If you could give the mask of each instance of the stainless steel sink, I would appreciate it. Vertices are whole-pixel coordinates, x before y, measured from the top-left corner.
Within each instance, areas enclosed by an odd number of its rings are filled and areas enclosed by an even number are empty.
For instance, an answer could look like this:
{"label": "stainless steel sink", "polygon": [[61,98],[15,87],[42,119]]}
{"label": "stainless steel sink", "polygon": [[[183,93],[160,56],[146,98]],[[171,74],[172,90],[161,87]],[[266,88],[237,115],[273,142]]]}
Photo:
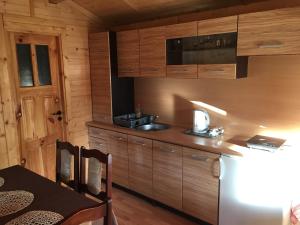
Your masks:
{"label": "stainless steel sink", "polygon": [[152,124],[147,124],[136,127],[137,130],[144,131],[157,131],[164,130],[170,128],[170,126],[166,124],[154,123],[150,123]]}

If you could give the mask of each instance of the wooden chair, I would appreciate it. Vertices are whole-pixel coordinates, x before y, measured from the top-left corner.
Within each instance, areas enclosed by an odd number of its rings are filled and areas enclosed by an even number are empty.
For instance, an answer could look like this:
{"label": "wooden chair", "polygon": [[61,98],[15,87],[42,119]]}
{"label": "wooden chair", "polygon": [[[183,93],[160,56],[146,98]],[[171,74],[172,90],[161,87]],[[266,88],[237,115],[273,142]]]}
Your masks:
{"label": "wooden chair", "polygon": [[[103,202],[106,202],[107,206],[106,215],[104,218],[104,225],[111,225],[117,223],[112,211],[112,158],[111,154],[105,154],[100,151],[95,149],[89,150],[81,146],[80,155],[80,192],[87,194],[93,197],[98,199]],[[106,171],[105,176],[105,191],[102,190],[102,165],[105,165]],[[88,166],[86,161],[88,160]]]}
{"label": "wooden chair", "polygon": [[[68,142],[60,142],[58,139],[56,142],[56,182],[60,184],[62,183],[70,187],[76,191],[79,191],[79,164],[80,150],[78,146],[74,146]],[[71,169],[72,163],[73,160],[73,170]],[[74,175],[72,180],[72,171]]]}

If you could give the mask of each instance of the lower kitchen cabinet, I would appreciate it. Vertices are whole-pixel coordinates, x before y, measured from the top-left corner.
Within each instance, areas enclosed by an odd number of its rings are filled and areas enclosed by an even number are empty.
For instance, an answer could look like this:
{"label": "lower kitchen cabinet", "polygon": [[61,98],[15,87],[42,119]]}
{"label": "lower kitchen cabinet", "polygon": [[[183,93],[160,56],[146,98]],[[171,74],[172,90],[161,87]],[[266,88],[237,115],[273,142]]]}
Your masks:
{"label": "lower kitchen cabinet", "polygon": [[214,225],[217,225],[218,219],[218,210],[219,176],[219,165],[218,160],[220,156],[217,154],[210,153],[192,149],[187,148],[183,148],[183,211],[189,214],[207,222]]}
{"label": "lower kitchen cabinet", "polygon": [[128,135],[128,142],[129,164],[129,188],[135,191],[148,197],[152,197],[152,175],[153,177],[152,170],[153,170],[152,166],[153,162],[152,140],[134,136]]}
{"label": "lower kitchen cabinet", "polygon": [[127,136],[126,134],[110,131],[108,133],[108,153],[112,153],[112,178],[113,182],[120,185],[124,187],[129,187],[128,174],[128,157],[127,140]]}
{"label": "lower kitchen cabinet", "polygon": [[214,225],[217,225],[218,217],[219,172],[219,155],[199,150],[187,148],[181,146],[130,135],[98,128],[89,127],[89,138],[90,148],[94,148],[107,153],[111,153],[113,158],[113,182],[150,198],[152,198],[166,205],[174,208]]}
{"label": "lower kitchen cabinet", "polygon": [[153,197],[154,199],[174,208],[182,210],[182,147],[175,145],[161,142],[157,141],[153,141]]}

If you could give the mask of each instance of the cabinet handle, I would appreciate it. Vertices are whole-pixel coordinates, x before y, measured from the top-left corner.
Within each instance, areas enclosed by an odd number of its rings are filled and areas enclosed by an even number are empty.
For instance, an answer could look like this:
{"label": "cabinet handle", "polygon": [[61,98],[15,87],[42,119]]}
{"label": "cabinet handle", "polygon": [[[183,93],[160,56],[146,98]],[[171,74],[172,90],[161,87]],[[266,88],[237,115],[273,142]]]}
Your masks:
{"label": "cabinet handle", "polygon": [[145,71],[152,71],[150,72],[155,71],[159,71],[159,69],[157,68],[144,68]]}
{"label": "cabinet handle", "polygon": [[137,141],[133,141],[133,143],[138,145],[145,146],[146,146],[146,144],[142,142]]}
{"label": "cabinet handle", "polygon": [[[212,166],[212,173],[213,177],[218,179],[221,180],[223,175],[222,174],[224,169],[223,168],[222,163],[223,165],[221,157],[216,158],[218,159],[214,159]],[[216,163],[219,163],[219,173],[218,175],[214,174],[214,170]]]}
{"label": "cabinet handle", "polygon": [[224,72],[224,69],[208,69],[208,71],[215,72]]}
{"label": "cabinet handle", "polygon": [[204,156],[200,156],[196,154],[192,154],[191,157],[193,159],[198,161],[207,162],[209,161],[209,158]]}
{"label": "cabinet handle", "polygon": [[160,151],[166,152],[169,153],[174,153],[177,151],[173,149],[159,147]]}
{"label": "cabinet handle", "polygon": [[124,138],[115,136],[114,138],[119,141],[125,141],[125,139]]}
{"label": "cabinet handle", "polygon": [[281,48],[284,44],[278,41],[279,42],[275,41],[274,42],[266,43],[262,43],[257,45],[259,49],[260,48]]}

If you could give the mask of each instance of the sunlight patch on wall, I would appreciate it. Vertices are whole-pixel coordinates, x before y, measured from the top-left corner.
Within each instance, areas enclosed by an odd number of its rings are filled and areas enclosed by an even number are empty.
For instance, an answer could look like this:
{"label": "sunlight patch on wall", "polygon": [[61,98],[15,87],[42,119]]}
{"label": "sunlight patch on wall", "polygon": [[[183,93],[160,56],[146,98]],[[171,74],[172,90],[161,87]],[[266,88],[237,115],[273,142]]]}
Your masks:
{"label": "sunlight patch on wall", "polygon": [[206,109],[214,112],[223,116],[227,116],[227,112],[226,111],[216,107],[200,101],[189,101],[192,103],[198,106],[200,106]]}

